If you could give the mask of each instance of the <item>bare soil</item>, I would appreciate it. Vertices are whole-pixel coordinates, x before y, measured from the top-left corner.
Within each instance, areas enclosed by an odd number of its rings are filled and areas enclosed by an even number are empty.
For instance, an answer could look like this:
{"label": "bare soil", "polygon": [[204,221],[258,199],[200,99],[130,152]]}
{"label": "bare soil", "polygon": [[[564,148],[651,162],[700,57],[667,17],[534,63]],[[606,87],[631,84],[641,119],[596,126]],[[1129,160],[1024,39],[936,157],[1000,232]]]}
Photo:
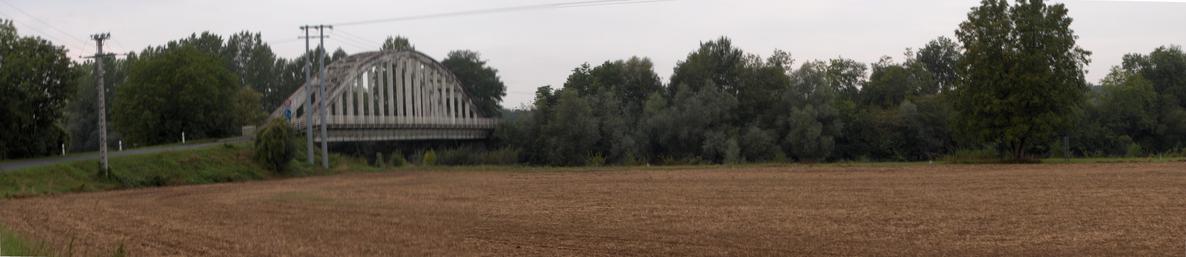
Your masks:
{"label": "bare soil", "polygon": [[503,256],[507,255],[580,256],[1048,256],[1186,256],[1186,163],[1150,164],[825,166],[658,169],[612,169],[593,171],[487,171],[397,172],[79,194],[23,199],[0,200],[0,224],[55,246],[63,255],[92,256],[105,254],[122,244],[134,256]]}

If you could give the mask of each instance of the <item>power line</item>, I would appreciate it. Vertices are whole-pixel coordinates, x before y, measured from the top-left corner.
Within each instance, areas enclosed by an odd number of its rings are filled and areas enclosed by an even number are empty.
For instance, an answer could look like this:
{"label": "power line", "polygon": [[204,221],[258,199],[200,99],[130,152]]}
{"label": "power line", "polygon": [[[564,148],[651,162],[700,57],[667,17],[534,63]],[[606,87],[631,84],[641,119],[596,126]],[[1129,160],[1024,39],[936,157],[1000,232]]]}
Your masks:
{"label": "power line", "polygon": [[637,0],[635,1],[626,1],[614,3],[592,4],[576,4],[567,6],[557,7],[557,9],[573,8],[586,7],[614,6],[623,5],[628,5],[641,4],[662,2],[677,1],[675,0]]}
{"label": "power line", "polygon": [[362,25],[368,24],[418,20],[451,17],[490,14],[536,10],[587,7],[643,4],[659,2],[674,1],[677,0],[586,0],[572,2],[529,5],[474,10],[454,12],[450,12],[422,15],[417,15],[400,17],[368,20],[349,22],[334,24],[335,27]]}
{"label": "power line", "polygon": [[298,37],[298,38],[283,40],[277,40],[267,41],[264,43],[271,45],[278,45],[292,43],[298,42],[302,40],[303,39]]}
{"label": "power line", "polygon": [[[43,31],[35,27],[26,25],[25,28],[31,30],[33,35],[48,41],[52,44],[59,43],[66,46],[77,49],[86,50],[90,47],[82,47],[69,41],[61,40],[61,39]],[[14,26],[20,24],[14,21],[13,21]]]}
{"label": "power line", "polygon": [[361,37],[350,33],[339,30],[335,30],[335,31],[339,37],[335,38],[343,42],[350,42],[358,46],[364,46],[362,50],[381,47],[382,43],[374,43],[376,42]]}
{"label": "power line", "polygon": [[340,30],[334,30],[340,34],[338,35],[344,36],[358,40],[358,41],[370,44],[376,44],[377,41],[361,36],[357,34],[351,33],[347,31],[342,30],[338,29]]}
{"label": "power line", "polygon": [[35,21],[43,25],[64,35],[78,43],[85,45],[89,43],[88,41],[82,39],[62,30],[55,27],[33,15],[6,1],[0,1],[2,3],[8,6],[30,18]]}
{"label": "power line", "polygon": [[110,39],[115,45],[119,47],[119,49],[123,50],[122,52],[126,53],[135,51],[136,50],[127,47],[120,41],[114,38],[110,38]]}
{"label": "power line", "polygon": [[361,52],[366,51],[366,50],[372,48],[361,44],[345,40],[342,40],[345,38],[341,37],[338,37],[334,38],[330,38],[330,39],[343,44],[344,45],[348,45],[353,48],[357,48],[361,49],[357,52]]}

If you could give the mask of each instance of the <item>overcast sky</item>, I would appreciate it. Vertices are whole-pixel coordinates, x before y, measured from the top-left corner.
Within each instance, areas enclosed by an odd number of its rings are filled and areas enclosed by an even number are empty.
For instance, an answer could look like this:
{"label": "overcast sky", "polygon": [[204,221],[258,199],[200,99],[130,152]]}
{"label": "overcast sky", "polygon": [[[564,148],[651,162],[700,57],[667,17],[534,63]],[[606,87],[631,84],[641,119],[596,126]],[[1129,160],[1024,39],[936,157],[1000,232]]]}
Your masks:
{"label": "overcast sky", "polygon": [[[698,43],[726,35],[745,51],[767,56],[775,49],[788,50],[798,61],[842,57],[869,63],[888,55],[900,61],[905,48],[917,48],[939,36],[954,37],[954,31],[976,0],[832,0],[724,1],[702,0],[680,0],[641,4],[540,10],[336,27],[327,43],[328,48],[342,48],[351,53],[376,50],[388,35],[407,35],[417,49],[441,60],[450,49],[470,49],[480,52],[499,72],[509,91],[503,105],[512,108],[530,102],[535,88],[544,85],[561,86],[572,69],[586,61],[593,64],[635,56],[648,57],[655,63],[656,72],[666,80],[676,63],[698,47]],[[493,8],[574,1],[570,0],[465,0],[403,1],[219,0],[150,1],[146,0],[90,1],[44,0],[0,0],[0,17],[14,20],[21,34],[43,36],[69,48],[71,57],[93,53],[94,47],[88,35],[108,31],[113,36],[108,51],[136,51],[203,31],[225,35],[244,30],[260,32],[281,57],[293,58],[304,51],[304,42],[296,39],[303,24],[336,23]],[[1128,52],[1147,53],[1159,45],[1186,44],[1186,1],[1061,1],[1069,6],[1081,47],[1094,52],[1088,75],[1089,81],[1097,81]]]}

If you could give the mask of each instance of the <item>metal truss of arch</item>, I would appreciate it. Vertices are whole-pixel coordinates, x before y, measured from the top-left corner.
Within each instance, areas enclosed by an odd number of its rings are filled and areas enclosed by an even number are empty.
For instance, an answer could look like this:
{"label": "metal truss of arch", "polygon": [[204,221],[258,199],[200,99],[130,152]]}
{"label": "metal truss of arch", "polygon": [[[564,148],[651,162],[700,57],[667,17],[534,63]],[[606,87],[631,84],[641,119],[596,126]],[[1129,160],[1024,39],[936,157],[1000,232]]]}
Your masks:
{"label": "metal truss of arch", "polygon": [[[304,110],[306,88],[314,91],[319,80],[315,77],[295,91],[269,118],[285,117],[286,111],[291,111],[289,123],[301,131],[305,129],[306,115],[313,114],[314,133],[321,133],[315,128],[324,122],[327,126],[327,141],[332,142],[388,141],[413,140],[459,140],[487,138],[498,121],[475,110],[473,102],[456,77],[437,61],[417,51],[382,51],[355,54],[329,64],[326,69],[326,95],[325,110],[320,109],[316,92],[310,97],[313,111]],[[325,120],[320,119],[322,110],[326,112]],[[315,140],[322,140],[319,134]]]}

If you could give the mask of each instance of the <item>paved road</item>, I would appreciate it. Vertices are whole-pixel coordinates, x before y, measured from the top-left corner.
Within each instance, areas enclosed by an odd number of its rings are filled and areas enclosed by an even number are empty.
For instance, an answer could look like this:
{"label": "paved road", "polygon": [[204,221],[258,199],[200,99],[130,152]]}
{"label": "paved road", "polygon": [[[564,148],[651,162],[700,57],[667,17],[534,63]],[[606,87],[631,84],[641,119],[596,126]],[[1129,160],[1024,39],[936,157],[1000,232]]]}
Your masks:
{"label": "paved road", "polygon": [[[17,160],[7,160],[0,163],[0,172],[10,171],[34,167],[85,160],[99,160],[99,152],[88,152],[86,153],[71,154],[63,157],[53,157],[33,159]],[[160,146],[131,149],[123,151],[115,151],[111,149],[109,158],[166,152],[196,149],[229,143],[241,142],[248,140],[245,138],[231,138],[227,139],[223,139],[213,142],[192,144]]]}

